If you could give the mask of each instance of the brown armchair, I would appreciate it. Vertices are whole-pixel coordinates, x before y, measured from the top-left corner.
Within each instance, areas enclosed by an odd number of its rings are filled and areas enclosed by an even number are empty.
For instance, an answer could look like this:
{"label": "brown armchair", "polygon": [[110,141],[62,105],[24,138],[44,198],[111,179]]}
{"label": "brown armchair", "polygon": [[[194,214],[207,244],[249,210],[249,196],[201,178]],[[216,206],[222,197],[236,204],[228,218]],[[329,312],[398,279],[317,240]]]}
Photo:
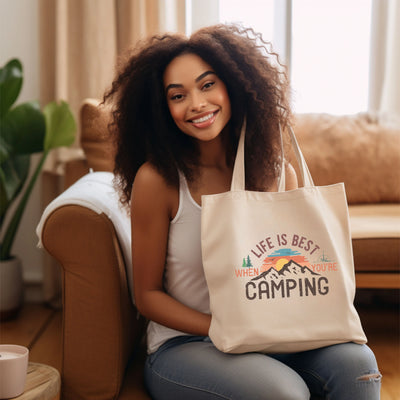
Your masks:
{"label": "brown armchair", "polygon": [[[129,288],[123,252],[114,225],[105,213],[100,213],[80,205],[73,204],[58,206],[43,222],[41,238],[44,247],[62,266],[63,312],[62,369],[62,400],[94,400],[125,399],[146,400],[150,399],[143,385],[143,364],[145,348],[143,341],[144,322],[133,305]],[[66,175],[67,186],[88,172],[90,168],[95,171],[113,171],[113,148],[107,134],[108,113],[97,108],[97,102],[93,100],[86,100],[81,109],[81,144],[87,159],[70,162],[67,166]]]}
{"label": "brown armchair", "polygon": [[[108,215],[76,204],[69,204],[57,208],[42,221],[41,237],[44,248],[61,263],[63,278],[63,333],[62,392],[64,400],[132,399],[139,400],[150,399],[144,388],[142,374],[144,354],[143,334],[145,322],[140,318],[131,300],[123,250],[114,225]],[[357,286],[381,288],[400,287],[399,271],[400,219],[400,194],[399,175],[400,167],[399,130],[380,130],[379,126],[361,116],[340,118],[324,115],[305,115],[297,118],[296,133],[316,184],[328,184],[334,182],[345,181],[350,206],[351,222],[357,234],[353,239]],[[113,171],[113,149],[106,130],[110,113],[97,107],[98,101],[86,100],[81,109],[81,144],[87,159],[68,163],[66,171],[66,183],[70,185],[91,169],[95,171]]]}

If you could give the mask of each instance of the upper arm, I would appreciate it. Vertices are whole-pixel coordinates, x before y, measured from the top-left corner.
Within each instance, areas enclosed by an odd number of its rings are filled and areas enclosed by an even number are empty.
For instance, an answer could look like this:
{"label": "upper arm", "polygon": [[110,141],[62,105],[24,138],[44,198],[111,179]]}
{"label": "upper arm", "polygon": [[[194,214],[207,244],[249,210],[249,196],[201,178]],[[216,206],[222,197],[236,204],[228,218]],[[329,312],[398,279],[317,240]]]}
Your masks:
{"label": "upper arm", "polygon": [[163,286],[163,276],[167,246],[170,217],[170,189],[167,185],[162,177],[150,164],[146,163],[139,170],[135,178],[132,190],[131,205],[132,239],[132,257],[135,298],[138,308],[140,306],[142,295],[151,290],[162,290]]}
{"label": "upper arm", "polygon": [[132,235],[132,258],[135,301],[139,312],[147,318],[170,328],[197,335],[207,335],[211,319],[210,315],[202,313],[184,305],[165,292],[163,282],[170,222],[172,216],[176,212],[179,201],[179,191],[167,185],[164,179],[150,164],[146,163],[139,170],[135,178],[132,190],[131,205]]}

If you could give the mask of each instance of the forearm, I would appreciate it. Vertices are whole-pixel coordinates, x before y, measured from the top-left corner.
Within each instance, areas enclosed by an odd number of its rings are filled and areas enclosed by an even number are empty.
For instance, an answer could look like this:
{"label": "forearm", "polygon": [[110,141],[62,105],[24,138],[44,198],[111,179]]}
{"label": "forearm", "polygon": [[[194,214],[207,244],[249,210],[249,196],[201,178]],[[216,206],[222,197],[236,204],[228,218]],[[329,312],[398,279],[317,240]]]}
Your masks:
{"label": "forearm", "polygon": [[163,291],[159,290],[152,290],[141,294],[136,299],[137,306],[141,314],[147,318],[164,326],[194,335],[207,336],[211,321],[211,315],[197,311],[179,302]]}

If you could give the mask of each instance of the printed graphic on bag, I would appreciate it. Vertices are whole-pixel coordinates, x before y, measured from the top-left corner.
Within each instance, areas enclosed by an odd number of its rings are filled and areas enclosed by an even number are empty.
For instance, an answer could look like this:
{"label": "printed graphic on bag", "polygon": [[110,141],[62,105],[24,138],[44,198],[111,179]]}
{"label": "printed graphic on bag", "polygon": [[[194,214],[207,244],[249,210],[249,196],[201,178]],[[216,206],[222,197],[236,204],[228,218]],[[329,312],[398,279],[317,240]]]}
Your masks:
{"label": "printed graphic on bag", "polygon": [[338,271],[338,263],[330,259],[316,242],[298,234],[289,235],[284,233],[272,237],[268,237],[257,243],[242,260],[242,266],[235,269],[235,278],[246,278],[244,285],[245,296],[249,300],[268,300],[278,298],[283,298],[317,296],[326,296],[329,292],[329,281],[326,273]]}

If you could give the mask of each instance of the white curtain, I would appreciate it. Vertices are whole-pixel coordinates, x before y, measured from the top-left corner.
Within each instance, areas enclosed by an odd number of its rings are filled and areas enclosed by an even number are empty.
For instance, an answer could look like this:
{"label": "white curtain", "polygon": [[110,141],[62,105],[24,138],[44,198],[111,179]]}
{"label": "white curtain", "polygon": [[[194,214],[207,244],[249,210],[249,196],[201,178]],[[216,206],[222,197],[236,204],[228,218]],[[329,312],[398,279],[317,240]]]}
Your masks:
{"label": "white curtain", "polygon": [[371,33],[370,78],[369,103],[369,110],[374,113],[377,113],[384,121],[389,123],[400,124],[400,15],[400,0],[373,0],[372,7]]}

